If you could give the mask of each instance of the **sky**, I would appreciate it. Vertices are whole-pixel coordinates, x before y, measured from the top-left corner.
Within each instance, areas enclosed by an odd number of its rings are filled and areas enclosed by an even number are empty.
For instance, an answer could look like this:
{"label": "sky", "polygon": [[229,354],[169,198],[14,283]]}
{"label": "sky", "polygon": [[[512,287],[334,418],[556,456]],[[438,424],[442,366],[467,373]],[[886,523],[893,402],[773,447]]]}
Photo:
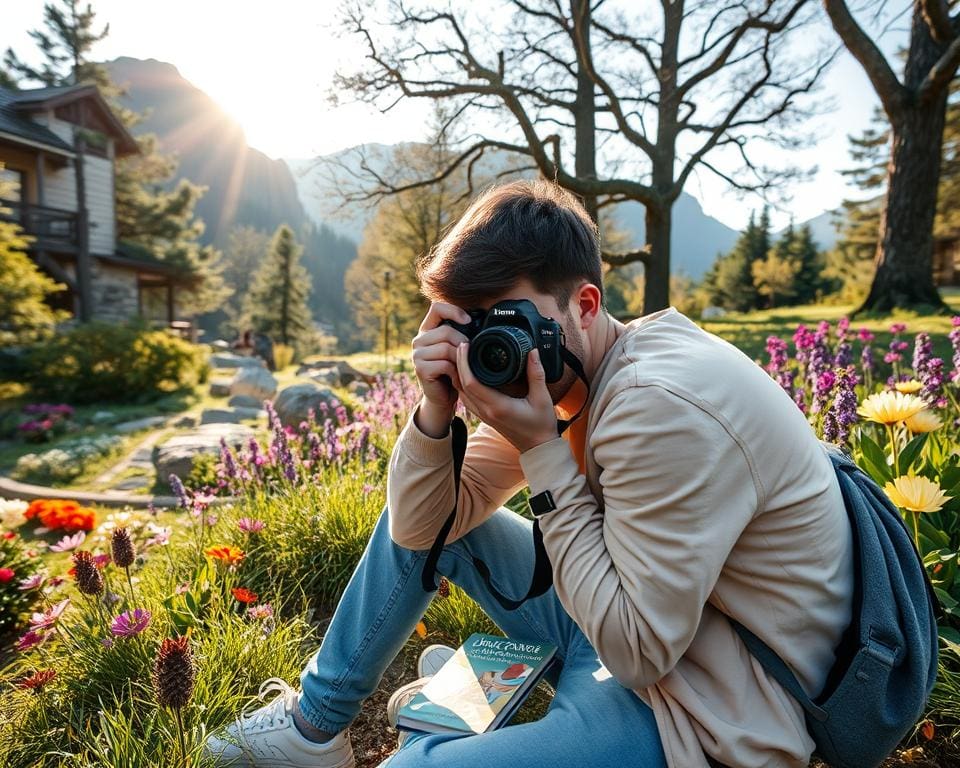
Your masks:
{"label": "sky", "polygon": [[[331,153],[364,142],[395,143],[425,139],[427,104],[404,102],[386,114],[358,103],[330,106],[327,97],[336,69],[361,64],[363,50],[356,40],[336,35],[334,16],[335,1],[270,0],[165,0],[159,7],[154,0],[94,0],[98,22],[110,22],[110,35],[94,50],[94,59],[107,60],[124,55],[142,59],[153,58],[174,64],[183,76],[211,97],[243,127],[249,144],[274,158],[304,158]],[[801,222],[839,205],[844,198],[860,196],[857,190],[849,188],[839,171],[850,165],[847,136],[864,130],[878,101],[860,66],[844,51],[825,77],[821,98],[829,98],[835,105],[832,111],[809,122],[804,128],[817,137],[816,147],[793,154],[793,160],[802,166],[819,168],[812,181],[792,185],[792,198],[785,209],[771,211],[774,227],[783,227],[791,217]],[[692,174],[685,190],[699,200],[706,213],[735,229],[743,228],[752,210],[763,204],[756,195],[741,199],[711,172],[699,171]],[[0,0],[3,5],[0,51],[10,46],[30,62],[34,46],[26,31],[42,26],[43,0]],[[881,46],[888,56],[907,39],[904,19],[881,37]],[[811,35],[829,41],[832,31],[825,20]],[[773,149],[758,155],[760,161],[775,164],[782,159]],[[908,0],[893,0],[893,9],[909,5]]]}

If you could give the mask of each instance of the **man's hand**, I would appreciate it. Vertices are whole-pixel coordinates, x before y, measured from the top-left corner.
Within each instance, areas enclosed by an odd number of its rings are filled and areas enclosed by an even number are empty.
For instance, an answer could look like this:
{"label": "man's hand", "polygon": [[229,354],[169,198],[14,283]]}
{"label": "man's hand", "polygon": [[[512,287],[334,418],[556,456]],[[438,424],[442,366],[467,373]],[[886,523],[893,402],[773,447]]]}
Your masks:
{"label": "man's hand", "polygon": [[412,362],[423,393],[423,399],[415,419],[418,427],[427,435],[437,438],[444,436],[453,417],[461,387],[457,369],[457,345],[466,340],[465,336],[449,325],[439,325],[445,318],[462,323],[470,323],[470,316],[458,307],[440,302],[433,302],[430,307],[412,343]]}
{"label": "man's hand", "polygon": [[545,379],[545,374],[537,348],[528,353],[526,367],[528,391],[524,398],[515,398],[504,394],[477,381],[468,364],[469,342],[464,342],[459,345],[457,352],[460,398],[466,407],[503,436],[521,452],[558,437],[555,409]]}

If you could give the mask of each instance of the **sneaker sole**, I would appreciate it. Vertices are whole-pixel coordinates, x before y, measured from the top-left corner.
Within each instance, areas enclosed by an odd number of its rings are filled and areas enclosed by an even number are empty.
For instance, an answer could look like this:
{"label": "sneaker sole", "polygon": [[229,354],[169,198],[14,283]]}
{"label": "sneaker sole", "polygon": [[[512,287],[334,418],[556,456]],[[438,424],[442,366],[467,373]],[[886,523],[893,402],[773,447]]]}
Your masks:
{"label": "sneaker sole", "polygon": [[418,678],[427,677],[437,673],[442,665],[436,666],[432,661],[428,668],[424,663],[432,656],[438,655],[430,653],[439,650],[444,650],[446,657],[443,663],[455,653],[455,649],[442,644],[433,644],[425,648],[421,653],[418,659],[417,666]]}

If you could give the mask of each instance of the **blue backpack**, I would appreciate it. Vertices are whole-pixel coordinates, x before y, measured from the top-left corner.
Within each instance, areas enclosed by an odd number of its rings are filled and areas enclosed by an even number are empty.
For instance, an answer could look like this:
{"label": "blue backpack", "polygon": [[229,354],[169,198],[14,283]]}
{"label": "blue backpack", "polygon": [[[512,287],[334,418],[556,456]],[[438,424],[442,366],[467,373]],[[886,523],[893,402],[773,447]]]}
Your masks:
{"label": "blue backpack", "polygon": [[854,589],[851,622],[836,650],[836,660],[822,692],[811,701],[787,665],[759,638],[737,622],[732,623],[751,654],[804,708],[808,730],[816,744],[817,754],[833,768],[876,768],[887,758],[920,718],[935,682],[938,666],[938,603],[920,557],[900,513],[879,486],[836,445],[820,441],[834,466],[852,527],[854,546]]}

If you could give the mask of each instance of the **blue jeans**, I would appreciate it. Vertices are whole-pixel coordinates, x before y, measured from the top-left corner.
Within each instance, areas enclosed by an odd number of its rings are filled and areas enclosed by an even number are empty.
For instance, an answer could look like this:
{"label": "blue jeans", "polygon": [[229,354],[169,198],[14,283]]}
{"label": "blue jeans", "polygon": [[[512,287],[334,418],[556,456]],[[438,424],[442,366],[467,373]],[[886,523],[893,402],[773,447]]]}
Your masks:
{"label": "blue jeans", "polygon": [[[392,768],[489,768],[492,764],[506,768],[554,768],[590,766],[597,768],[665,768],[665,759],[652,710],[634,693],[609,676],[588,640],[560,603],[553,588],[512,611],[505,611],[488,591],[470,557],[478,556],[489,566],[493,583],[503,593],[514,598],[527,592],[533,573],[532,521],[500,507],[488,520],[445,548],[439,558],[438,571],[469,594],[507,636],[550,642],[558,647],[558,661],[545,676],[557,692],[545,716],[535,722],[507,726],[491,732],[476,735],[411,733],[399,751],[385,762]],[[410,637],[434,595],[422,589],[420,575],[427,552],[402,548],[390,538],[385,508],[343,594],[320,647],[302,674],[301,710],[308,721],[326,732],[337,732],[347,727],[360,711],[362,701],[377,688],[383,674]]]}

